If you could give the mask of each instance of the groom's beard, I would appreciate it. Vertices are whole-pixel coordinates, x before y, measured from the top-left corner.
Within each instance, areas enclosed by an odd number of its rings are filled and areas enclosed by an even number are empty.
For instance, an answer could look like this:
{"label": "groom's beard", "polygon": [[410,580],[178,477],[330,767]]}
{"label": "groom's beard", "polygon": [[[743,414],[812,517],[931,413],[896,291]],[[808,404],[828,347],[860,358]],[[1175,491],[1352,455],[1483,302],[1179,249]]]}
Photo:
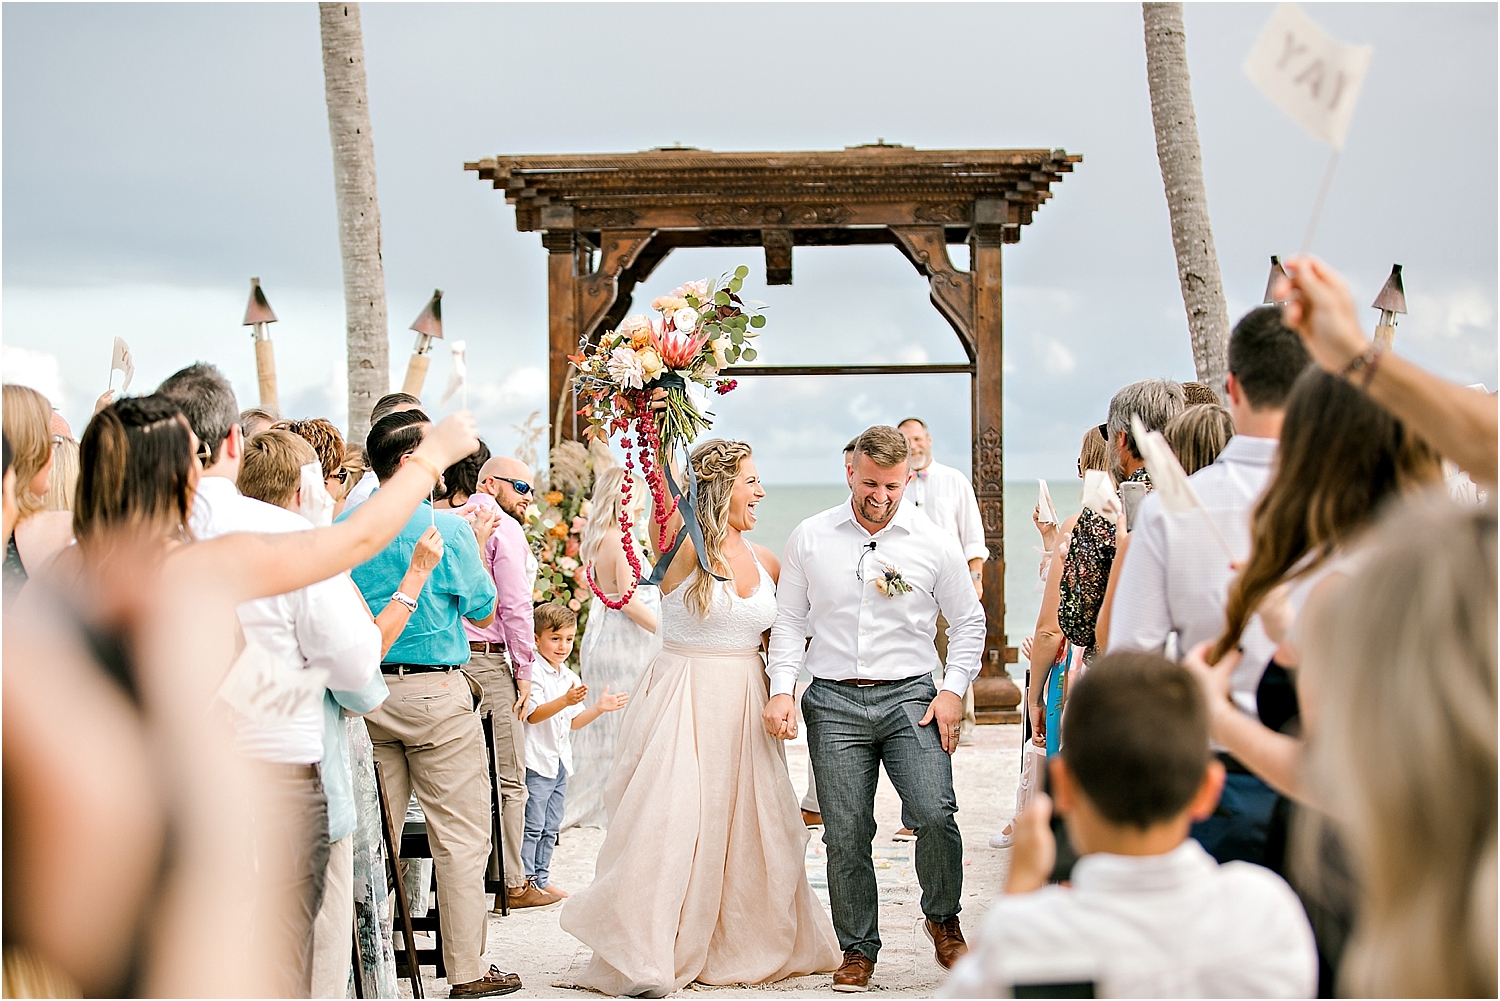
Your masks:
{"label": "groom's beard", "polygon": [[859,512],[863,518],[872,523],[883,525],[891,519],[899,506],[900,498],[898,497],[889,500],[884,504],[877,502],[872,498],[865,498],[859,501]]}

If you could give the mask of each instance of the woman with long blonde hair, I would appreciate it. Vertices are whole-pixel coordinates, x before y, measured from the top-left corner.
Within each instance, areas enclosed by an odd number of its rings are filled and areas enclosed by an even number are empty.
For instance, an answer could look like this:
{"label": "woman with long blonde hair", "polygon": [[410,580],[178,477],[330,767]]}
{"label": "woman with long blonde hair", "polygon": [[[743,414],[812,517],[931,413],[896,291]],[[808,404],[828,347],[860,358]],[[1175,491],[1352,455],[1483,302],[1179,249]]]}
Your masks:
{"label": "woman with long blonde hair", "polygon": [[53,413],[50,401],[35,389],[15,384],[4,384],[3,389],[3,430],[13,450],[18,518],[11,537],[6,540],[4,571],[7,592],[14,590],[72,540],[71,513],[48,510],[46,499],[50,491],[55,459],[51,422]]}
{"label": "woman with long blonde hair", "polygon": [[[657,634],[659,595],[656,587],[639,585],[625,546],[630,546],[644,577],[651,571],[636,539],[628,536],[621,526],[621,515],[628,515],[630,524],[639,524],[645,507],[645,484],[622,467],[612,466],[597,475],[578,556],[595,592],[580,646],[580,674],[595,699],[609,688],[616,692],[634,690],[638,678],[660,650],[661,642]],[[573,770],[570,774],[562,830],[572,826],[607,827],[604,792],[624,714],[608,712],[572,735]]]}
{"label": "woman with long blonde hair", "polygon": [[[660,586],[662,650],[637,680],[622,722],[616,758],[603,796],[610,826],[597,861],[594,884],[564,902],[561,927],[593,948],[593,960],[575,982],[614,995],[665,996],[694,981],[710,984],[763,983],[837,968],[841,959],[830,918],[809,887],[805,864],[807,834],[779,740],[766,732],[760,717],[769,697],[762,642],[776,615],[775,587],[781,566],[773,554],[744,537],[755,525],[757,504],[765,495],[747,443],[714,439],[700,443],[690,454],[702,551],[689,538],[660,558],[670,561]],[[686,534],[680,513],[667,524],[668,536]]]}

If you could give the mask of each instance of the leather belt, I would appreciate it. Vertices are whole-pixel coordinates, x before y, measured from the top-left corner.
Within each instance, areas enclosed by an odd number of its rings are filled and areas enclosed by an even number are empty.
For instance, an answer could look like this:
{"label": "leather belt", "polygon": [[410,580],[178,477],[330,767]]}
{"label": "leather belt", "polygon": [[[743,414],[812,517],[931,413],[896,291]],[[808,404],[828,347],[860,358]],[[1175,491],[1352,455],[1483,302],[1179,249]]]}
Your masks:
{"label": "leather belt", "polygon": [[886,680],[864,679],[840,679],[835,683],[859,687],[869,687],[894,684],[904,682],[911,679],[892,679]]}
{"label": "leather belt", "polygon": [[388,663],[381,663],[381,674],[402,676],[406,675],[441,672],[449,672],[461,669],[457,665],[431,665]]}
{"label": "leather belt", "polygon": [[506,648],[504,642],[480,641],[474,641],[470,640],[469,645],[471,652],[486,654],[500,654],[505,652]]}

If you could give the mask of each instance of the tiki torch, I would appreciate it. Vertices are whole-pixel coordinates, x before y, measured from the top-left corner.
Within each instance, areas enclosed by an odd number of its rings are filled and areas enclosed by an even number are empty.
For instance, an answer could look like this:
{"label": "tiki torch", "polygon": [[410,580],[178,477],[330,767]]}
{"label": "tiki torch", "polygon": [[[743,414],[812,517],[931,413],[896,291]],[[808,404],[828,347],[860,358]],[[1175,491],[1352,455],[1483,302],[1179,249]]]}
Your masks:
{"label": "tiki torch", "polygon": [[1274,299],[1274,289],[1278,279],[1284,279],[1288,277],[1277,255],[1271,255],[1271,265],[1263,300],[1263,304],[1281,304],[1285,301]]}
{"label": "tiki torch", "polygon": [[1396,314],[1407,314],[1401,273],[1402,265],[1394,264],[1390,275],[1371,307],[1380,310],[1380,318],[1374,333],[1374,342],[1381,350],[1388,351],[1392,349],[1396,324]]}
{"label": "tiki torch", "polygon": [[256,276],[251,278],[250,295],[242,325],[251,326],[255,348],[261,408],[273,414],[279,414],[279,405],[273,346],[269,338],[267,325],[278,321]]}
{"label": "tiki torch", "polygon": [[420,397],[430,361],[429,355],[433,339],[442,338],[441,299],[443,294],[441,289],[436,289],[433,295],[410,328],[418,333],[403,386],[403,392]]}

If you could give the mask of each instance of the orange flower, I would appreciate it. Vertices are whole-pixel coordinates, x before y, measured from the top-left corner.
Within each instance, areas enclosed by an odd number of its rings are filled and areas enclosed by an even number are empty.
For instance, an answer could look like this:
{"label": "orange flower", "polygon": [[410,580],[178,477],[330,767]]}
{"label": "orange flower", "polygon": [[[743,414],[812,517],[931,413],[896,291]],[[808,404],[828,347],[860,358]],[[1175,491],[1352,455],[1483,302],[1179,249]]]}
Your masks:
{"label": "orange flower", "polygon": [[567,537],[569,533],[568,526],[561,523],[550,528],[550,534],[560,539]]}
{"label": "orange flower", "polygon": [[563,493],[556,490],[548,492],[544,497],[548,504],[555,506],[560,505],[564,499]]}

